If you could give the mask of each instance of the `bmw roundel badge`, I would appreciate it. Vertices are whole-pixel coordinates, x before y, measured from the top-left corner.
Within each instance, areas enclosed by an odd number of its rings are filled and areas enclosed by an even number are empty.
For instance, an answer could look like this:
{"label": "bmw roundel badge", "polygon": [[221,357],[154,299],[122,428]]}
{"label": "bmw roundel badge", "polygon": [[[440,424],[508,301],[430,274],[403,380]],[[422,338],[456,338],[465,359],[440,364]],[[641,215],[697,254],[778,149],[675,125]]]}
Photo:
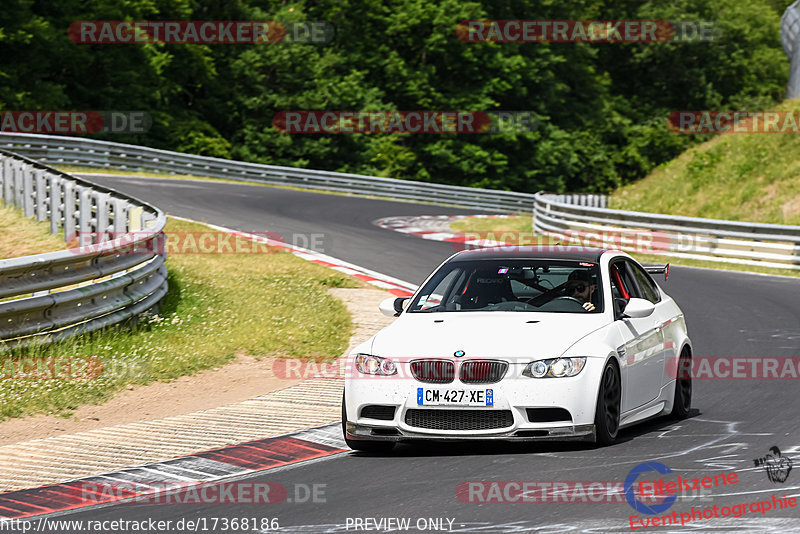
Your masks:
{"label": "bmw roundel badge", "polygon": [[459,358],[465,356],[465,351],[462,350],[458,350],[454,352],[454,356]]}

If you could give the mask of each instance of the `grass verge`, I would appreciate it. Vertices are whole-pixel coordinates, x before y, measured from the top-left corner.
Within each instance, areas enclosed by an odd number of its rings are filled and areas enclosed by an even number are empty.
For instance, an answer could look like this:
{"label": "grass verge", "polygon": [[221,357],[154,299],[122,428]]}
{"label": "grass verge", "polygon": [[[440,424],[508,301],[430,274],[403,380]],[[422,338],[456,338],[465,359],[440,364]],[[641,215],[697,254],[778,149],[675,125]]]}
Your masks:
{"label": "grass verge", "polygon": [[[363,287],[362,282],[301,259],[269,246],[267,253],[249,254],[171,254],[167,262],[170,288],[158,314],[141,318],[138,323],[74,338],[54,345],[14,351],[0,355],[0,419],[39,413],[66,415],[81,405],[102,402],[129,384],[146,384],[155,381],[167,381],[225,364],[241,351],[257,356],[304,358],[327,361],[338,357],[347,347],[353,328],[349,313],[343,303],[329,294],[328,287]],[[167,232],[201,232],[209,230],[203,225],[169,219]]]}
{"label": "grass verge", "polygon": [[125,170],[110,168],[68,165],[53,165],[53,167],[66,173],[81,174],[103,174],[125,176],[130,176],[134,175],[138,177],[184,180],[196,180],[229,183],[236,183],[240,184],[244,183],[270,187],[276,187],[269,184],[260,183],[256,181],[246,181],[193,175],[162,173],[140,170]]}
{"label": "grass verge", "polygon": [[11,206],[0,207],[0,255],[2,259],[62,250],[66,248],[62,231],[58,234],[49,234],[49,224],[38,223],[33,219],[24,217],[21,210]]}
{"label": "grass verge", "polygon": [[[660,166],[646,178],[616,190],[610,198],[610,208],[730,220],[795,225],[800,225],[800,162],[796,157],[800,144],[800,136],[789,133],[740,133],[719,135],[705,143],[690,149],[674,160]],[[800,99],[774,107],[778,111],[800,111]]]}
{"label": "grass verge", "polygon": [[[546,239],[544,235],[533,233],[532,228],[532,220],[530,216],[518,216],[500,219],[484,218],[469,218],[456,221],[449,226],[455,231],[465,233],[478,233],[481,238],[515,244],[520,244],[520,238],[523,245],[539,243],[539,238]],[[800,277],[800,272],[789,269],[781,269],[751,265],[728,264],[703,260],[676,257],[665,254],[649,254],[631,253],[638,260],[647,263],[668,263],[675,265],[757,273],[787,276]]]}
{"label": "grass verge", "polygon": [[515,232],[532,232],[532,219],[530,215],[520,215],[501,218],[466,218],[457,220],[450,224],[450,228],[455,231],[464,233],[471,232],[492,232],[496,233]]}

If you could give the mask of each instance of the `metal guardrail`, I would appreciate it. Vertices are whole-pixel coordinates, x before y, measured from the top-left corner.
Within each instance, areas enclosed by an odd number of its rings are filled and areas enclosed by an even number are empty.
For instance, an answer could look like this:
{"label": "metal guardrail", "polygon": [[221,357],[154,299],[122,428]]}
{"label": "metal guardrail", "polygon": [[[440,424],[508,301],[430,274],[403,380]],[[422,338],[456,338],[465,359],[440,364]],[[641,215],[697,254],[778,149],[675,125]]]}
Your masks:
{"label": "metal guardrail", "polygon": [[0,146],[50,164],[85,166],[101,169],[140,170],[176,174],[189,174],[276,185],[421,201],[441,205],[454,205],[501,213],[534,212],[534,229],[543,232],[579,231],[584,232],[618,231],[626,228],[655,232],[667,242],[663,251],[671,256],[729,263],[793,269],[800,269],[800,227],[714,220],[606,209],[609,200],[603,195],[569,195],[531,194],[462,187],[351,174],[249,163],[180,153],[130,145],[82,138],[13,133],[0,133]]}
{"label": "metal guardrail", "polygon": [[0,303],[0,350],[22,345],[52,341],[91,331],[120,322],[154,307],[167,292],[165,257],[159,245],[167,217],[156,207],[131,197],[54,169],[14,153],[0,149],[0,196],[5,206],[13,205],[38,221],[49,221],[51,234],[63,230],[68,245],[78,242],[81,246],[53,252],[0,260],[0,299],[7,299]]}
{"label": "metal guardrail", "polygon": [[622,230],[641,231],[649,232],[644,247],[634,242],[618,247],[629,251],[646,252],[648,246],[656,252],[675,257],[691,258],[716,262],[800,270],[800,226],[796,226],[730,221],[606,209],[607,200],[598,201],[595,194],[582,199],[580,195],[559,195],[536,193],[534,207],[534,230],[568,237],[576,232],[588,237],[592,233],[602,242],[602,233],[618,233]]}
{"label": "metal guardrail", "polygon": [[81,138],[32,134],[2,133],[0,137],[0,147],[48,164],[84,166],[101,169],[136,170],[176,174],[186,174],[328,191],[336,191],[362,195],[381,196],[506,213],[523,212],[529,214],[533,206],[533,194],[455,186],[344,173],[259,164],[194,155],[118,143]]}

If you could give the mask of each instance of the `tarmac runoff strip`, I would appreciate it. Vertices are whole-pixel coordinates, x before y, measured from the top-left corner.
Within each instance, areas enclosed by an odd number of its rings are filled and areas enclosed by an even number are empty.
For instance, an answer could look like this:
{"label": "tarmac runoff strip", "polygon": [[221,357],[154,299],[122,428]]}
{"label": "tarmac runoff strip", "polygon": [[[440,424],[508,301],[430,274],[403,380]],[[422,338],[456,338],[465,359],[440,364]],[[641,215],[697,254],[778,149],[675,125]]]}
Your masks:
{"label": "tarmac runoff strip", "polygon": [[[233,446],[195,454],[162,462],[153,463],[86,478],[35,488],[0,494],[0,519],[18,519],[112,503],[153,494],[163,490],[165,484],[179,484],[182,492],[193,486],[267,470],[341,453],[348,450],[341,436],[340,423],[334,423],[288,435],[252,441]],[[115,487],[114,495],[102,494],[87,498],[88,487]],[[121,489],[126,483],[130,484],[129,489]]]}

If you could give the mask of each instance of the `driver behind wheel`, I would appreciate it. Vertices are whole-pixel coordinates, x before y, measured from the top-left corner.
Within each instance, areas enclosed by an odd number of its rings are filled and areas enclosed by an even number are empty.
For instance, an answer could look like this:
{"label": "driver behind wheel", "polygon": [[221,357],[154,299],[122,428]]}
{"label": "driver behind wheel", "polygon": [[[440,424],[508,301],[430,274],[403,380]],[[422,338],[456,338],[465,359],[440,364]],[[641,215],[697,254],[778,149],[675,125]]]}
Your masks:
{"label": "driver behind wheel", "polygon": [[588,311],[594,311],[596,306],[592,303],[592,299],[596,290],[596,286],[592,281],[591,277],[588,271],[584,270],[576,270],[569,274],[568,280],[565,286],[565,294],[580,301],[584,309]]}

